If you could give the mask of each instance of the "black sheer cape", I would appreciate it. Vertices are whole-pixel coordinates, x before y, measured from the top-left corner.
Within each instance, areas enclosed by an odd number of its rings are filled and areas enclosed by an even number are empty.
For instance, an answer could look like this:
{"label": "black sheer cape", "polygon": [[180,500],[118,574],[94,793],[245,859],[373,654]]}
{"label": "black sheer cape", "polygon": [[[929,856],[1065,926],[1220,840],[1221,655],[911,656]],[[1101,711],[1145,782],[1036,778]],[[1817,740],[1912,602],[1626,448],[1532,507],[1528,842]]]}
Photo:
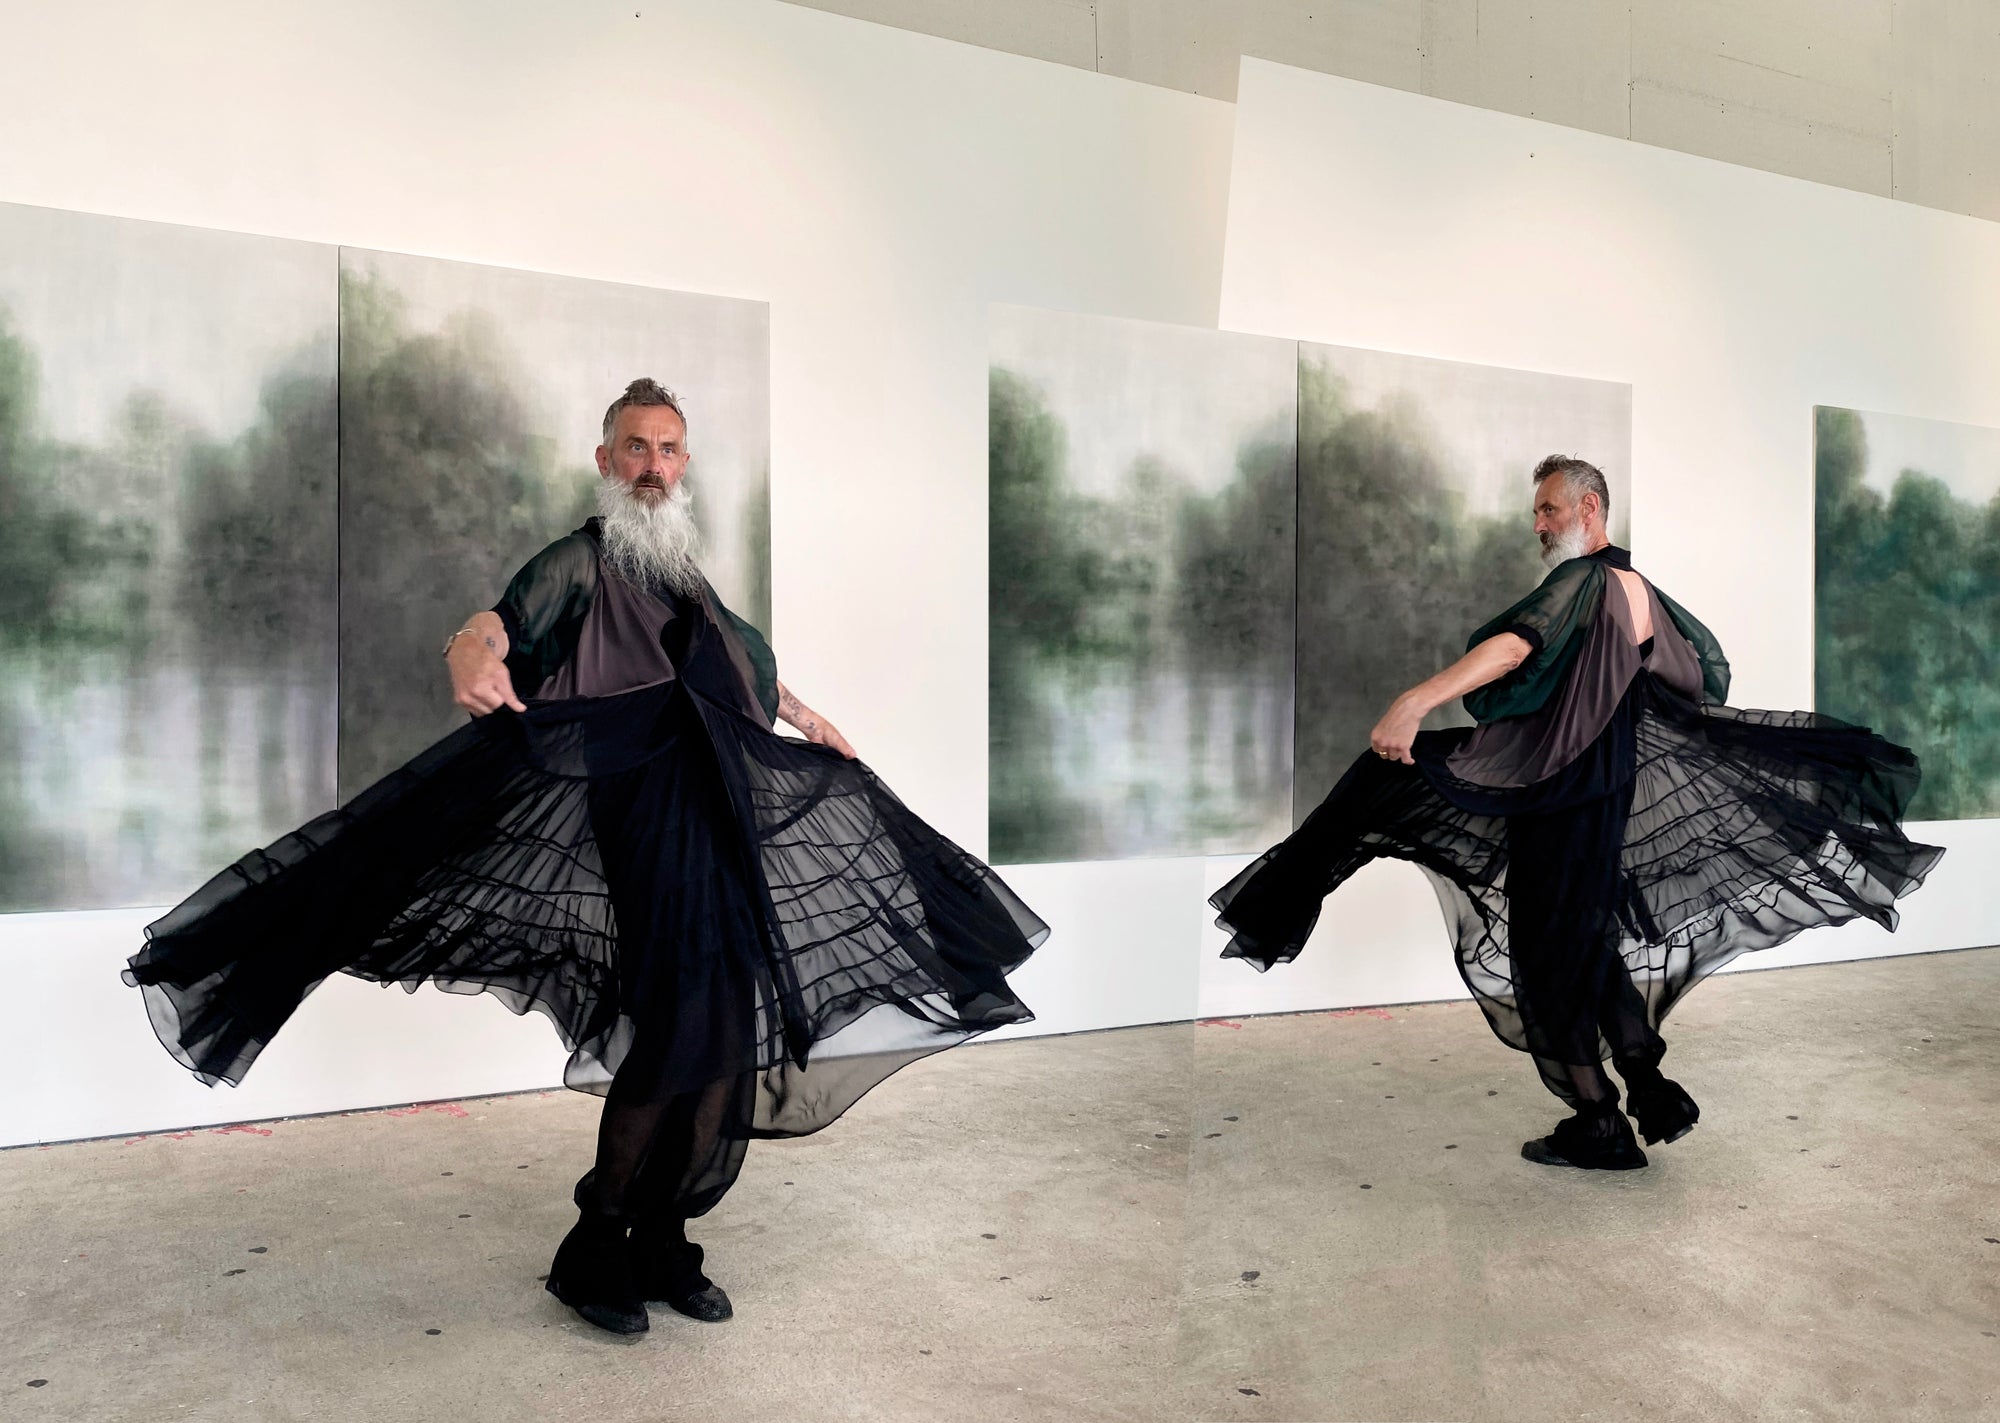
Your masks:
{"label": "black sheer cape", "polygon": [[[1521,634],[1535,651],[1516,673],[1465,700],[1481,726],[1418,734],[1412,767],[1364,752],[1294,834],[1251,864],[1211,898],[1231,956],[1263,970],[1296,957],[1317,923],[1324,899],[1371,859],[1402,858],[1423,868],[1440,898],[1462,976],[1501,1040],[1544,1059],[1572,1060],[1535,1031],[1509,926],[1509,831],[1616,797],[1623,818],[1604,832],[1617,866],[1605,885],[1608,942],[1653,1027],[1700,978],[1745,952],[1775,946],[1808,929],[1864,917],[1893,930],[1896,900],[1916,889],[1943,851],[1908,840],[1899,824],[1919,781],[1915,755],[1862,728],[1817,713],[1741,710],[1722,705],[1729,669],[1709,632],[1651,585],[1653,639],[1641,646],[1622,585],[1606,570],[1631,568],[1624,550],[1611,548],[1559,565],[1531,595],[1474,633],[1469,646],[1505,630]],[[1569,874],[1576,866],[1537,866],[1538,874]]]}
{"label": "black sheer cape", "polygon": [[498,609],[510,632],[509,663],[529,710],[477,718],[342,806],[227,868],[152,926],[128,969],[165,1047],[203,1081],[237,1083],[302,1000],[329,975],[495,996],[513,1010],[545,1013],[570,1051],[567,1085],[602,1094],[640,1042],[653,1082],[620,1089],[662,1100],[723,1080],[754,1082],[742,1133],[780,1137],[815,1131],[905,1062],[1031,1015],[1005,981],[1049,931],[992,871],[918,819],[864,764],[771,731],[776,666],[762,638],[705,589],[693,600],[634,586],[604,569],[590,525],[546,549],[516,577]]}

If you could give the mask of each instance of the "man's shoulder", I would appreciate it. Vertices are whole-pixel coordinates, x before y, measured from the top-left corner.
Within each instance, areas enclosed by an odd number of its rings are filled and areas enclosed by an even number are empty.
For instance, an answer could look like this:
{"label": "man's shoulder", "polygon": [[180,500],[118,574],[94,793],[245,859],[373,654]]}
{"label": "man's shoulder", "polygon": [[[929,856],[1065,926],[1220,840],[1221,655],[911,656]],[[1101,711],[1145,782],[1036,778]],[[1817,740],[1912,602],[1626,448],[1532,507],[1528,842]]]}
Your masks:
{"label": "man's shoulder", "polygon": [[1537,587],[1537,591],[1574,588],[1602,575],[1605,564],[1593,555],[1583,555],[1562,561],[1549,571]]}
{"label": "man's shoulder", "polygon": [[593,518],[585,524],[557,538],[543,547],[534,557],[537,562],[547,559],[560,560],[585,559],[594,561],[598,551],[597,520]]}
{"label": "man's shoulder", "polygon": [[598,546],[594,530],[588,524],[545,545],[522,565],[514,576],[515,587],[548,586],[559,583],[574,585],[594,584],[597,572]]}

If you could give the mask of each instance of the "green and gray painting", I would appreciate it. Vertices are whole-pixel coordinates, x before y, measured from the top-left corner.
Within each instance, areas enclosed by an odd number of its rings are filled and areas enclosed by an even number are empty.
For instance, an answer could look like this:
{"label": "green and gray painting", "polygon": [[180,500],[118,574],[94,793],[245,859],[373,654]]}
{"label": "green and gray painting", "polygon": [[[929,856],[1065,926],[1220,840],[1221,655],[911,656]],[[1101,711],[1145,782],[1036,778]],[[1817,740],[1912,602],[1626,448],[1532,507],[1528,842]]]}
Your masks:
{"label": "green and gray painting", "polygon": [[1296,343],[1049,312],[995,308],[990,378],[989,850],[996,863],[1023,863],[1222,853],[1259,848],[1284,832],[1290,802],[1295,468]]}
{"label": "green and gray painting", "polygon": [[1815,705],[1824,713],[1862,724],[1918,753],[1923,781],[1909,814],[1928,821],[2000,816],[2000,430],[1830,407],[1815,407]]}
{"label": "green and gray painting", "polygon": [[25,207],[0,206],[0,911],[153,905],[177,899],[232,859],[331,805],[334,794],[335,455],[334,248]]}

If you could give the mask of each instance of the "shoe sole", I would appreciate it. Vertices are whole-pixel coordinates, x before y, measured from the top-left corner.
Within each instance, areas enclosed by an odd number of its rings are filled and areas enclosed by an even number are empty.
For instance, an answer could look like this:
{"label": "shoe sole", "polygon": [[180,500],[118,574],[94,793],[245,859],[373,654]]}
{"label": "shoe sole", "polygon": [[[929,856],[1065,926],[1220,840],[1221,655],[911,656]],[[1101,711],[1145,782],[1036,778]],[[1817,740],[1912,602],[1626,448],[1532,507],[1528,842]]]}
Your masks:
{"label": "shoe sole", "polygon": [[648,1303],[660,1303],[685,1317],[704,1323],[719,1323],[728,1321],[734,1317],[733,1305],[725,1299],[721,1314],[701,1312],[685,1306],[681,1300],[663,1295],[649,1296]]}
{"label": "shoe sole", "polygon": [[1643,1169],[1648,1163],[1642,1152],[1637,1154],[1637,1160],[1592,1164],[1578,1163],[1563,1157],[1548,1147],[1539,1139],[1522,1144],[1521,1154],[1524,1159],[1535,1164],[1582,1170],[1619,1171]]}
{"label": "shoe sole", "polygon": [[637,1323],[624,1314],[609,1312],[594,1304],[579,1304],[566,1297],[557,1280],[552,1276],[545,1284],[545,1289],[559,1301],[593,1326],[621,1337],[634,1337],[646,1333],[650,1327],[650,1321],[642,1316]]}

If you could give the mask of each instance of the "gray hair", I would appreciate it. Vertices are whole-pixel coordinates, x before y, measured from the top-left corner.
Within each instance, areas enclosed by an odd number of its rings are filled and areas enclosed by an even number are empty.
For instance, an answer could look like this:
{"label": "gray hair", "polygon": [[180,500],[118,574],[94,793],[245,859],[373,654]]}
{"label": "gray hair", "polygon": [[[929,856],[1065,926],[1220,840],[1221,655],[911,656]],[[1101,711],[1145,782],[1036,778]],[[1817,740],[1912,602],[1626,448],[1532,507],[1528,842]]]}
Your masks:
{"label": "gray hair", "polygon": [[605,413],[602,426],[602,443],[608,446],[611,440],[618,415],[625,408],[635,406],[663,406],[672,410],[681,420],[685,431],[688,420],[676,394],[650,378],[640,378],[630,383],[622,394],[610,404]]}
{"label": "gray hair", "polygon": [[1610,492],[1605,477],[1597,467],[1579,458],[1561,455],[1549,455],[1534,468],[1533,479],[1537,486],[1551,476],[1562,475],[1566,488],[1573,500],[1580,501],[1585,493],[1594,493],[1599,499],[1600,513],[1608,528],[1611,506]]}

